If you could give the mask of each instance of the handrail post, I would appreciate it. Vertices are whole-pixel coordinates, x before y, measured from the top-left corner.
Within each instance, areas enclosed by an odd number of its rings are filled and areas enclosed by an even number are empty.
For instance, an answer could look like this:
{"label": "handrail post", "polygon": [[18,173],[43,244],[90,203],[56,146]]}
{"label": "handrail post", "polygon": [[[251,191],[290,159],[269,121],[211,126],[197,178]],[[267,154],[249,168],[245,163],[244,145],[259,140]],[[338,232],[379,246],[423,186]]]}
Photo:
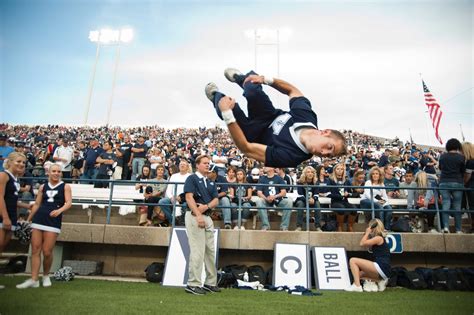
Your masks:
{"label": "handrail post", "polygon": [[439,187],[433,187],[434,193],[435,202],[435,206],[437,214],[437,223],[440,233],[443,229],[443,227],[441,225],[441,216],[439,206],[438,199],[439,201]]}
{"label": "handrail post", "polygon": [[306,230],[309,231],[310,229],[309,225],[310,219],[309,199],[309,188],[306,184],[305,191],[306,198],[305,202],[306,210]]}
{"label": "handrail post", "polygon": [[109,224],[110,224],[111,213],[112,203],[113,194],[114,186],[114,181],[113,181],[109,179],[110,189],[109,199],[107,212],[107,216],[106,223]]}
{"label": "handrail post", "polygon": [[[241,229],[242,211],[242,198],[238,197],[237,196],[238,202],[238,227],[239,231]],[[244,192],[248,191],[247,190],[245,186],[244,187]],[[238,187],[237,187],[233,190],[236,192]],[[231,204],[232,206],[232,201]],[[231,211],[232,213],[232,208]],[[235,195],[237,195],[236,193]]]}
{"label": "handrail post", "polygon": [[374,198],[373,193],[373,187],[370,187],[371,204],[372,215],[372,219],[376,218],[375,217],[375,209],[374,205],[375,203],[373,199]]}
{"label": "handrail post", "polygon": [[[176,207],[177,193],[177,184],[174,184],[173,197],[174,201],[172,207],[173,207],[172,214],[172,226],[174,229],[175,225]],[[183,211],[183,208],[181,208],[182,210]],[[172,202],[172,200],[169,201]],[[183,213],[181,214],[184,215]]]}

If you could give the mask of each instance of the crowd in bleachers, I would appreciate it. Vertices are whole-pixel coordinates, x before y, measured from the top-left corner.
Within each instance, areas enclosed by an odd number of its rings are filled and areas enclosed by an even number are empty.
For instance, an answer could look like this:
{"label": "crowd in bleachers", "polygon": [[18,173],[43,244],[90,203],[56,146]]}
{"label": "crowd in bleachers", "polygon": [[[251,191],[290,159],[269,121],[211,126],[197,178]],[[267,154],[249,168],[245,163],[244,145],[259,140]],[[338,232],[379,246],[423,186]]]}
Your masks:
{"label": "crowd in bleachers", "polygon": [[[227,131],[219,127],[211,128],[182,128],[170,129],[153,126],[128,128],[116,127],[72,127],[52,125],[44,126],[30,126],[1,124],[0,129],[0,159],[4,159],[10,150],[24,152],[28,161],[26,177],[43,177],[51,163],[59,163],[62,167],[64,179],[72,182],[93,183],[98,187],[107,187],[107,181],[95,183],[94,179],[139,180],[158,178],[162,181],[169,179],[171,175],[180,173],[179,165],[182,160],[188,161],[191,167],[196,157],[202,154],[208,154],[213,161],[216,180],[224,189],[219,206],[222,210],[224,228],[230,228],[236,224],[236,207],[238,203],[259,207],[279,207],[284,209],[293,207],[297,209],[297,230],[304,228],[303,209],[307,203],[318,210],[318,197],[329,197],[331,201],[330,208],[347,209],[336,213],[335,228],[341,232],[346,222],[348,231],[352,231],[357,215],[356,205],[350,203],[348,198],[361,198],[360,206],[368,208],[375,207],[377,216],[384,220],[385,226],[390,228],[392,221],[390,199],[407,199],[407,209],[434,209],[434,191],[429,189],[438,186],[440,176],[439,161],[445,150],[438,147],[429,147],[371,136],[348,130],[343,131],[348,143],[349,155],[338,158],[324,158],[314,157],[295,168],[279,169],[264,168],[261,164],[244,156],[233,143]],[[464,143],[458,154],[464,154],[466,187],[473,187],[473,178],[469,178],[474,157],[472,144]],[[278,182],[289,186],[270,190],[261,187],[242,191],[230,188],[224,184],[237,182],[259,182],[270,186]],[[447,226],[435,227],[434,212],[426,212],[427,229],[433,232],[442,230],[447,232]],[[34,184],[25,179],[22,183],[22,192],[28,197],[32,197]],[[270,228],[266,210],[259,209],[258,213],[264,230]],[[291,212],[283,211],[280,229],[287,230]],[[321,230],[321,214],[317,210],[312,219],[316,230]],[[339,185],[352,186],[375,186],[373,192],[362,188],[344,188],[330,187]],[[155,202],[166,197],[144,191],[145,199],[153,197]],[[312,185],[311,194],[305,195],[306,190],[290,185]],[[464,194],[463,201],[472,201],[472,191]],[[243,211],[241,219],[245,220],[249,218],[250,213]],[[151,222],[153,212],[148,211],[147,225]],[[472,203],[464,202],[463,209],[472,208]],[[439,207],[452,207],[443,203],[440,199]],[[158,184],[155,189],[165,189]],[[385,187],[378,190],[376,186]]]}

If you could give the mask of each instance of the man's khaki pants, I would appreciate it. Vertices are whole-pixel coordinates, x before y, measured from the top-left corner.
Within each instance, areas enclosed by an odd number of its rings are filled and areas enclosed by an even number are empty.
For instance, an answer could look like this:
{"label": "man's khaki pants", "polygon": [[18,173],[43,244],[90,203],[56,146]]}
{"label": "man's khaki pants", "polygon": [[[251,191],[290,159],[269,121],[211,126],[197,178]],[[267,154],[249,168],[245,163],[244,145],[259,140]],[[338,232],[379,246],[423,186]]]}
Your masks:
{"label": "man's khaki pants", "polygon": [[185,224],[187,232],[190,249],[188,286],[202,286],[201,280],[203,264],[205,265],[206,277],[204,284],[214,286],[217,284],[217,270],[215,264],[214,228],[212,219],[206,215],[202,215],[205,222],[205,228],[198,227],[196,217],[192,215],[190,211],[187,211],[185,215]]}

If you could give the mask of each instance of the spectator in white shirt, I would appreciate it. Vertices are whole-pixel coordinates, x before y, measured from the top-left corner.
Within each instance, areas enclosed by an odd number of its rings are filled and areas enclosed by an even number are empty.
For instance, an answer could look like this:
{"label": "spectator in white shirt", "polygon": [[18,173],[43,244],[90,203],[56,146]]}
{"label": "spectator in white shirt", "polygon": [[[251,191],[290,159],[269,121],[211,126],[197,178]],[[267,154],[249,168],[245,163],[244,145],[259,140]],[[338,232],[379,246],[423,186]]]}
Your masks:
{"label": "spectator in white shirt", "polygon": [[54,152],[53,159],[55,162],[61,166],[62,173],[62,177],[63,179],[67,179],[71,178],[72,165],[72,161],[74,156],[74,149],[70,146],[69,145],[69,141],[66,137],[62,141],[62,145],[57,148]]}
{"label": "spectator in white shirt", "polygon": [[[168,222],[172,222],[172,218],[173,204],[181,204],[186,201],[182,195],[184,191],[184,183],[188,176],[191,175],[190,166],[187,160],[182,159],[179,164],[179,173],[172,174],[168,182],[175,183],[183,183],[181,184],[168,184],[166,192],[164,198],[160,199],[159,204],[160,208],[165,214]],[[179,221],[177,217],[181,218],[182,212],[181,207],[176,207],[175,218]],[[176,222],[176,225],[180,225],[180,222]],[[176,187],[176,199],[175,196],[175,185]],[[182,220],[183,226],[184,224],[184,220]]]}

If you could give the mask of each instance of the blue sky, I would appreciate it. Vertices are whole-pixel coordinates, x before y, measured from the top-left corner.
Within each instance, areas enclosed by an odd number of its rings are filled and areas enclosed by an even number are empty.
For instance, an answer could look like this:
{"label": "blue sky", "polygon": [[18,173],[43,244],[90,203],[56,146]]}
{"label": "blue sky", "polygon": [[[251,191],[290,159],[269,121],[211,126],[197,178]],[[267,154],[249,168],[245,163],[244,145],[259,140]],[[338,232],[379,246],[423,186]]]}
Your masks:
{"label": "blue sky", "polygon": [[[440,131],[442,138],[460,137],[459,124],[462,124],[467,140],[473,141],[473,1],[212,1],[20,1],[1,1],[0,58],[0,121],[17,124],[83,124],[89,86],[95,54],[95,45],[88,40],[88,31],[105,27],[118,28],[130,25],[135,31],[135,39],[121,49],[111,120],[112,125],[212,126],[220,124],[203,92],[204,84],[214,80],[223,91],[245,103],[238,88],[225,80],[222,74],[223,69],[230,66],[248,70],[257,66],[257,71],[270,75],[277,75],[276,46],[258,46],[256,55],[254,40],[245,36],[245,30],[268,28],[289,31],[280,40],[279,75],[299,87],[310,99],[318,115],[321,128],[351,129],[371,134],[408,139],[410,129],[415,141],[422,143],[437,143],[426,117],[419,72],[423,72],[423,77],[445,112]],[[115,47],[101,47],[88,123],[94,125],[105,125],[107,107],[110,99],[115,52]],[[287,99],[268,90],[277,107],[287,108]]]}

